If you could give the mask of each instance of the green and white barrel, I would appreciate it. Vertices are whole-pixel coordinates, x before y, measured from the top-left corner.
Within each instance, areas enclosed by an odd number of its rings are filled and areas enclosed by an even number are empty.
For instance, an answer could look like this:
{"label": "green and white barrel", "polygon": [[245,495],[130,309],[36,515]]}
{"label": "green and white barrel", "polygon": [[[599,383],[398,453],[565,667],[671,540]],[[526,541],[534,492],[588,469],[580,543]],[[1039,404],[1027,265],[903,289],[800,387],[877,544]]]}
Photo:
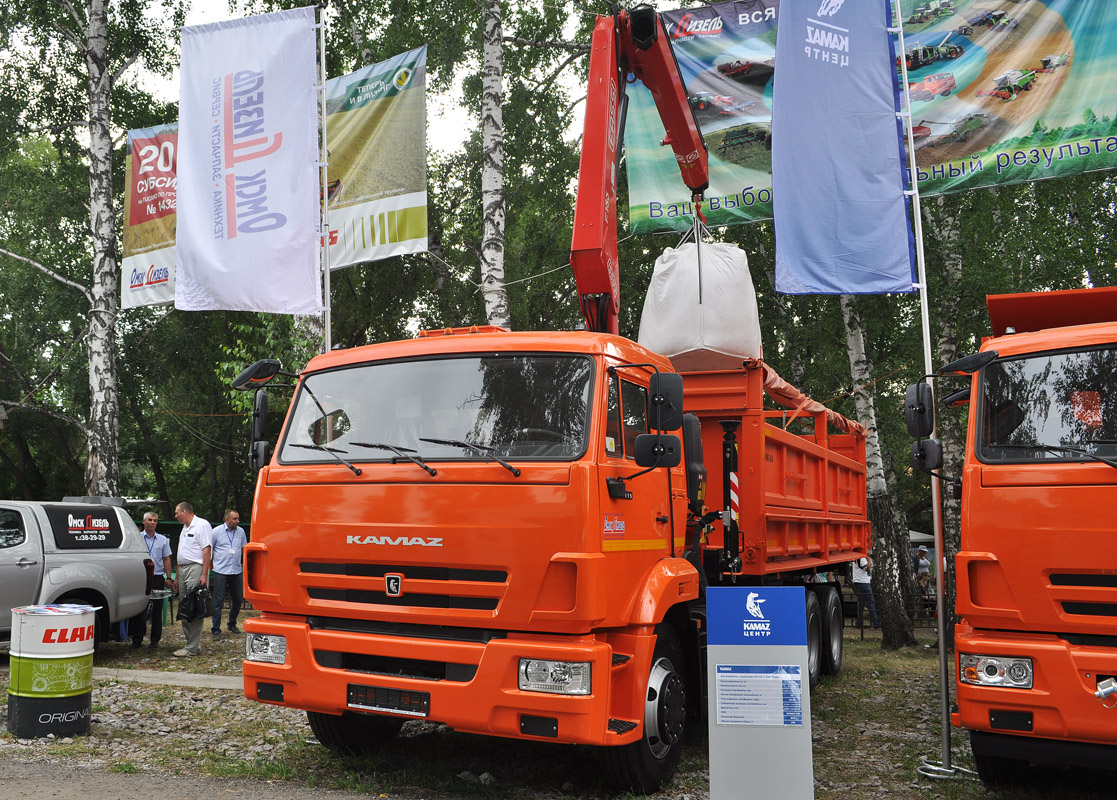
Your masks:
{"label": "green and white barrel", "polygon": [[92,676],[96,607],[84,605],[62,604],[42,606],[27,606],[12,609],[12,628],[8,698],[8,731],[22,738],[39,738],[53,734],[58,737],[90,733]]}

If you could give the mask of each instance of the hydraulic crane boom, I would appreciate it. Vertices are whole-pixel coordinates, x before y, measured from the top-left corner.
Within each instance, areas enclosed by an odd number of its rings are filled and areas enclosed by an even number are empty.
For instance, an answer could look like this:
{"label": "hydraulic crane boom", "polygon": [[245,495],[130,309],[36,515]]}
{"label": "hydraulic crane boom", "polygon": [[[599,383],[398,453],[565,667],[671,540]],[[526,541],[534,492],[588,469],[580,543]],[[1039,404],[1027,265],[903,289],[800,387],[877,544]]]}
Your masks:
{"label": "hydraulic crane boom", "polygon": [[708,162],[706,146],[695,122],[672,48],[661,20],[649,5],[640,5],[628,11],[598,17],[593,35],[582,149],[570,260],[576,281],[581,308],[588,330],[619,333],[619,280],[617,234],[617,169],[627,103],[626,86],[630,74],[641,80],[651,92],[666,132],[663,144],[671,145],[684,182],[698,201],[708,186]]}

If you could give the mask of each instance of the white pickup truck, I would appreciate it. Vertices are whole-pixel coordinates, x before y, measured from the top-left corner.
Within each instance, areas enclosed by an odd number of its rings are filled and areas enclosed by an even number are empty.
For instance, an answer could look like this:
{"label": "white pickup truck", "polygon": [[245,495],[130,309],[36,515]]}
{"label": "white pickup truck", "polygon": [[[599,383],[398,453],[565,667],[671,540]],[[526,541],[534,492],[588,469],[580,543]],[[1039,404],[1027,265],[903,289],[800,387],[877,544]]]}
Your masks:
{"label": "white pickup truck", "polygon": [[11,641],[12,607],[63,602],[83,603],[99,607],[96,618],[98,643],[104,638],[111,624],[142,613],[149,601],[153,563],[143,543],[142,535],[123,507],[123,501],[113,498],[68,498],[63,502],[29,502],[0,500],[0,650],[7,650]]}

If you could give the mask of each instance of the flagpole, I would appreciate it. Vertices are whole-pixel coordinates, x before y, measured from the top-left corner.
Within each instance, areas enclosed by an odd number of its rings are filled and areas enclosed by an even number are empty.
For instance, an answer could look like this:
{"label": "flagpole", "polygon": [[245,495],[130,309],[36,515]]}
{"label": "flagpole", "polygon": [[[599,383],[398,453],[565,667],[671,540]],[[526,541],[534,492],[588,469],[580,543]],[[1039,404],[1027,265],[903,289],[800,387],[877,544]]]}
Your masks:
{"label": "flagpole", "polygon": [[[941,761],[938,765],[925,759],[917,769],[918,773],[930,778],[945,779],[960,777],[957,772],[969,772],[951,765],[951,736],[949,682],[945,636],[945,547],[941,503],[942,497],[941,484],[938,474],[932,473],[931,478],[933,533],[939,564],[936,574],[936,600],[940,687]],[[896,24],[893,30],[899,37],[899,62],[905,109],[900,115],[904,119],[911,189],[906,192],[912,199],[913,231],[916,250],[917,276],[920,305],[925,376],[934,375],[929,317],[929,307],[921,213],[921,198],[919,192],[907,67],[902,8],[897,0],[893,6]],[[928,382],[934,390],[934,377],[928,377]],[[937,430],[932,430],[931,437],[937,437]]]}
{"label": "flagpole", "polygon": [[317,5],[318,14],[319,46],[318,50],[319,60],[319,102],[321,151],[319,167],[320,173],[321,217],[321,257],[323,289],[323,352],[327,352],[332,348],[331,333],[331,300],[329,227],[329,205],[328,152],[326,117],[326,73],[325,56],[326,48],[325,25],[325,10],[328,0],[322,0]]}

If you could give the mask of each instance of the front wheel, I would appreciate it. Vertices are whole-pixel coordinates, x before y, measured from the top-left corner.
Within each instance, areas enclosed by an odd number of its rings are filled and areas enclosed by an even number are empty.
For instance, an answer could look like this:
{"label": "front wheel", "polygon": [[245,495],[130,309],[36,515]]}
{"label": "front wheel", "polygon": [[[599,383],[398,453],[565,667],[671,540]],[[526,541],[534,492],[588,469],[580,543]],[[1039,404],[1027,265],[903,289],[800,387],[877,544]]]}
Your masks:
{"label": "front wheel", "polygon": [[308,722],[315,736],[322,745],[341,755],[360,756],[372,754],[398,734],[403,724],[402,718],[377,716],[347,712],[337,715],[307,711]]}
{"label": "front wheel", "polygon": [[654,793],[673,776],[678,763],[687,722],[687,699],[684,658],[677,634],[670,625],[662,624],[656,627],[656,641],[646,689],[642,738],[626,746],[603,748],[603,759],[609,783],[619,790],[642,794]]}

